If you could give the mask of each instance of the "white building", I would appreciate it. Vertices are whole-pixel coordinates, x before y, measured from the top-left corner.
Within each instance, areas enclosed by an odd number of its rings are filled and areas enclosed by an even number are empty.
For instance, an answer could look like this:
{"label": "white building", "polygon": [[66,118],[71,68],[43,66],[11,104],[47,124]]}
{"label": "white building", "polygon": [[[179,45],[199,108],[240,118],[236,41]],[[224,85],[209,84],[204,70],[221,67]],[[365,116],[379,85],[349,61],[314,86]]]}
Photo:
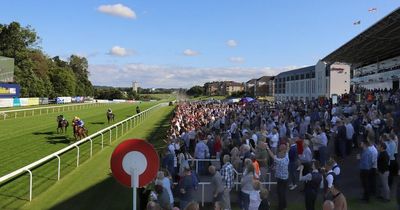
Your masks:
{"label": "white building", "polygon": [[275,100],[279,101],[294,100],[301,100],[306,101],[315,99],[319,97],[330,98],[334,94],[341,95],[350,91],[350,66],[346,64],[340,63],[328,64],[320,60],[315,66],[310,66],[280,73],[275,78]]}
{"label": "white building", "polygon": [[132,90],[137,93],[138,92],[139,84],[138,82],[134,81],[132,84]]}

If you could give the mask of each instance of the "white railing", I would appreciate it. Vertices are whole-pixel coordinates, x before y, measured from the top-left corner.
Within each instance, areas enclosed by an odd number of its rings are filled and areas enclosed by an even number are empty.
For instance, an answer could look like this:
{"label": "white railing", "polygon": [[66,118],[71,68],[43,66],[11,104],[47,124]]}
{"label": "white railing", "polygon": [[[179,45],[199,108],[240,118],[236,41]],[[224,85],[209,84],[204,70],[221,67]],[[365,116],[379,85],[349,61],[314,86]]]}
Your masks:
{"label": "white railing", "polygon": [[[205,199],[205,185],[211,185],[211,182],[200,182],[198,183],[201,187],[201,203],[202,207],[204,207]],[[273,182],[269,181],[267,182],[261,182],[260,181],[261,185],[265,186],[268,185],[269,190],[272,184],[277,184],[277,182]],[[242,184],[241,183],[237,181],[235,181],[234,184],[236,187],[236,191],[238,191],[238,186]],[[178,185],[178,183],[174,183],[174,185]]]}
{"label": "white railing", "polygon": [[104,144],[104,133],[109,132],[109,140],[110,146],[112,141],[112,129],[116,129],[115,135],[115,139],[119,138],[118,137],[118,125],[122,130],[122,136],[124,133],[124,126],[125,128],[125,132],[141,123],[145,119],[147,118],[150,112],[156,108],[163,106],[167,106],[167,103],[160,103],[138,114],[136,114],[126,119],[99,131],[62,149],[39,160],[19,169],[4,176],[0,177],[0,184],[25,173],[28,172],[30,177],[29,186],[29,200],[32,201],[32,187],[33,183],[32,178],[33,177],[32,170],[55,158],[59,159],[58,160],[58,180],[60,179],[61,155],[73,149],[77,148],[77,159],[76,166],[79,166],[79,154],[80,148],[78,146],[90,140],[90,157],[92,157],[93,151],[93,139],[96,137],[101,135],[101,147],[103,150]]}
{"label": "white railing", "polygon": [[[4,119],[3,120],[20,117],[35,116],[35,111],[37,116],[38,115],[53,113],[55,112],[79,110],[86,108],[99,106],[104,105],[106,104],[104,103],[82,103],[80,104],[65,105],[55,106],[49,106],[34,108],[20,109],[10,110],[0,111],[0,119]],[[18,115],[19,112],[21,116]]]}

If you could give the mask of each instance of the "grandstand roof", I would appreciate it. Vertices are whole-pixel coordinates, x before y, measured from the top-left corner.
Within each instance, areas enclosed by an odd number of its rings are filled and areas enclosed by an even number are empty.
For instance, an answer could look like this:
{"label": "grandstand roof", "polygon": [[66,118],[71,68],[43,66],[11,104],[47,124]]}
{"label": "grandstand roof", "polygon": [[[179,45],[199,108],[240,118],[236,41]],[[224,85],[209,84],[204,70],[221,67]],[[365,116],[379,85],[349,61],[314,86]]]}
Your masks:
{"label": "grandstand roof", "polygon": [[343,62],[352,64],[356,67],[364,66],[400,55],[400,7],[391,13],[352,39],[324,58],[322,60],[329,63],[338,62]]}
{"label": "grandstand roof", "polygon": [[292,70],[279,73],[276,77],[279,77],[291,75],[301,74],[310,72],[315,71],[315,65],[311,66],[310,66],[302,68]]}

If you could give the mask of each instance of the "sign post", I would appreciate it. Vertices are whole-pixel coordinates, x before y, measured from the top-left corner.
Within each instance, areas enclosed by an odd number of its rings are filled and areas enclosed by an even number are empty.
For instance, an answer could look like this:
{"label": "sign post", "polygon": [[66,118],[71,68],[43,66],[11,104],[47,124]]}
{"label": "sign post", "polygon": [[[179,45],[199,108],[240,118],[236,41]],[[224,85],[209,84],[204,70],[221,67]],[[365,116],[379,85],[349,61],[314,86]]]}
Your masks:
{"label": "sign post", "polygon": [[137,200],[137,187],[143,187],[153,181],[157,174],[159,166],[159,158],[156,151],[152,145],[143,140],[137,139],[131,139],[123,142],[116,147],[111,157],[111,169],[114,177],[122,184],[128,187],[131,187],[133,191],[133,210],[136,210]]}

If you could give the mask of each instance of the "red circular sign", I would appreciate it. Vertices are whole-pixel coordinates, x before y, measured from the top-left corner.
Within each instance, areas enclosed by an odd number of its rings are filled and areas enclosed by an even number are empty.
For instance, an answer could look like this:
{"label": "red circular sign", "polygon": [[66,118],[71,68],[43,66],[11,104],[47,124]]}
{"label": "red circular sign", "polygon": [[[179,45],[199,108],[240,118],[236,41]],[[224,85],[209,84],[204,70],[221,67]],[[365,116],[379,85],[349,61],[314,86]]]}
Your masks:
{"label": "red circular sign", "polygon": [[[113,152],[111,158],[111,169],[114,177],[122,184],[126,186],[131,187],[131,178],[130,174],[126,171],[128,166],[127,163],[132,163],[133,160],[135,166],[143,169],[139,172],[139,182],[138,187],[142,187],[146,185],[155,179],[159,168],[159,158],[153,146],[144,140],[136,139],[129,139],[131,140],[126,140],[118,145]],[[128,161],[126,160],[131,159]]]}

